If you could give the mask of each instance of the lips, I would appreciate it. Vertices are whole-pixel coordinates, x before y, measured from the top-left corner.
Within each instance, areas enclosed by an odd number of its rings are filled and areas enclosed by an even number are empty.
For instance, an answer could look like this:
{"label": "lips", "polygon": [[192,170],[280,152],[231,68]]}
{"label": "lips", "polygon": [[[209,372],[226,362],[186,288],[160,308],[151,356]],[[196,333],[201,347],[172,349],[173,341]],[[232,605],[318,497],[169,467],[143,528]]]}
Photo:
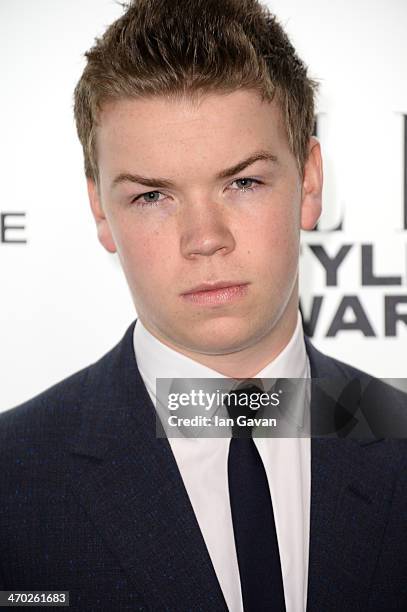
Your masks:
{"label": "lips", "polygon": [[216,282],[205,282],[187,291],[182,293],[182,295],[188,295],[203,292],[213,291],[215,290],[222,289],[230,287],[235,287],[244,285],[248,284],[244,281],[218,281]]}
{"label": "lips", "polygon": [[219,281],[215,282],[206,282],[196,286],[181,295],[181,299],[185,302],[190,304],[194,307],[214,309],[228,307],[234,305],[237,301],[245,298],[248,294],[248,283],[240,281]]}

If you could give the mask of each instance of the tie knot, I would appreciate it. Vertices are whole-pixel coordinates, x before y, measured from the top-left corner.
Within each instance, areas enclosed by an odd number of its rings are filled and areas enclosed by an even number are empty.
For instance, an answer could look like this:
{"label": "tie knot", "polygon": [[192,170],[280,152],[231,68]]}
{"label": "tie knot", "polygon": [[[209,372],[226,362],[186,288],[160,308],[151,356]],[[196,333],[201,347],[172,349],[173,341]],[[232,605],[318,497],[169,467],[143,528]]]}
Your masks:
{"label": "tie knot", "polygon": [[257,384],[251,383],[233,390],[229,392],[224,402],[230,418],[233,419],[232,436],[240,438],[248,438],[252,437],[252,420],[258,411],[258,403],[255,401],[255,408],[252,404],[253,400],[258,400],[259,396],[263,391],[261,387],[261,381]]}

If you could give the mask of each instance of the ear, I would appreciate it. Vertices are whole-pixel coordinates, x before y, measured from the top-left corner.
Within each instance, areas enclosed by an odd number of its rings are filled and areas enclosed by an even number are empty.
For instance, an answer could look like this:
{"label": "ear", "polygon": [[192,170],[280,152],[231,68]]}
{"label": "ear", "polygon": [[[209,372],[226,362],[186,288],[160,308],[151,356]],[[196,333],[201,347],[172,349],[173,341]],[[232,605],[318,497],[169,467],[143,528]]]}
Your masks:
{"label": "ear", "polygon": [[93,179],[87,177],[87,185],[90,204],[93,215],[96,223],[98,238],[100,242],[109,253],[116,253],[116,248],[109,224],[107,220],[101,204],[98,187]]}
{"label": "ear", "polygon": [[319,142],[313,135],[310,139],[308,149],[308,157],[305,164],[303,177],[302,188],[301,223],[301,229],[306,230],[312,230],[315,226],[321,214],[322,206],[322,193],[323,175],[321,151]]}

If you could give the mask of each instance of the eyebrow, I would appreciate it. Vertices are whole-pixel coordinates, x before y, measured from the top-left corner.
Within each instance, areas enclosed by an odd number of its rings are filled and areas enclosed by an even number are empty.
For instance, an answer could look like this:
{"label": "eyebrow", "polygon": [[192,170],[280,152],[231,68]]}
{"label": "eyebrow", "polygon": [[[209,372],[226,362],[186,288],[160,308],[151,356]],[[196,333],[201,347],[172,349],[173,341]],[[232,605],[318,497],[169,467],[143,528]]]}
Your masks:
{"label": "eyebrow", "polygon": [[[231,167],[221,171],[216,175],[216,179],[228,178],[240,172],[257,161],[266,161],[277,162],[278,158],[270,152],[265,150],[258,151]],[[175,185],[171,180],[163,178],[150,178],[141,176],[136,174],[126,173],[120,173],[113,179],[111,187],[113,188],[118,185],[124,182],[129,182],[138,183],[149,187],[166,188],[174,187]]]}

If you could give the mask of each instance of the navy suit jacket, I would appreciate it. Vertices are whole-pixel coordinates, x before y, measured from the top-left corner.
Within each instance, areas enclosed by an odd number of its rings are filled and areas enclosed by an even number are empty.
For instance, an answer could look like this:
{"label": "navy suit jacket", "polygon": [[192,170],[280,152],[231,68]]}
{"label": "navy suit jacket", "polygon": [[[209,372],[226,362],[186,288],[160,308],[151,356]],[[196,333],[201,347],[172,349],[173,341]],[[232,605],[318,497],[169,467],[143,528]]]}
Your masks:
{"label": "navy suit jacket", "polygon": [[[134,322],[117,346],[96,363],[71,376],[35,398],[0,415],[0,590],[70,591],[70,610],[87,612],[114,611],[224,612],[228,610],[206,547],[167,438],[156,438],[155,411],[136,366],[132,339]],[[311,513],[308,599],[307,612],[402,612],[407,610],[407,456],[405,439],[364,440],[320,437],[311,439]],[[365,374],[321,354],[306,340],[312,377],[370,378]],[[378,388],[390,409],[400,404],[401,394],[381,383]],[[329,410],[329,400],[318,398],[318,410]]]}

